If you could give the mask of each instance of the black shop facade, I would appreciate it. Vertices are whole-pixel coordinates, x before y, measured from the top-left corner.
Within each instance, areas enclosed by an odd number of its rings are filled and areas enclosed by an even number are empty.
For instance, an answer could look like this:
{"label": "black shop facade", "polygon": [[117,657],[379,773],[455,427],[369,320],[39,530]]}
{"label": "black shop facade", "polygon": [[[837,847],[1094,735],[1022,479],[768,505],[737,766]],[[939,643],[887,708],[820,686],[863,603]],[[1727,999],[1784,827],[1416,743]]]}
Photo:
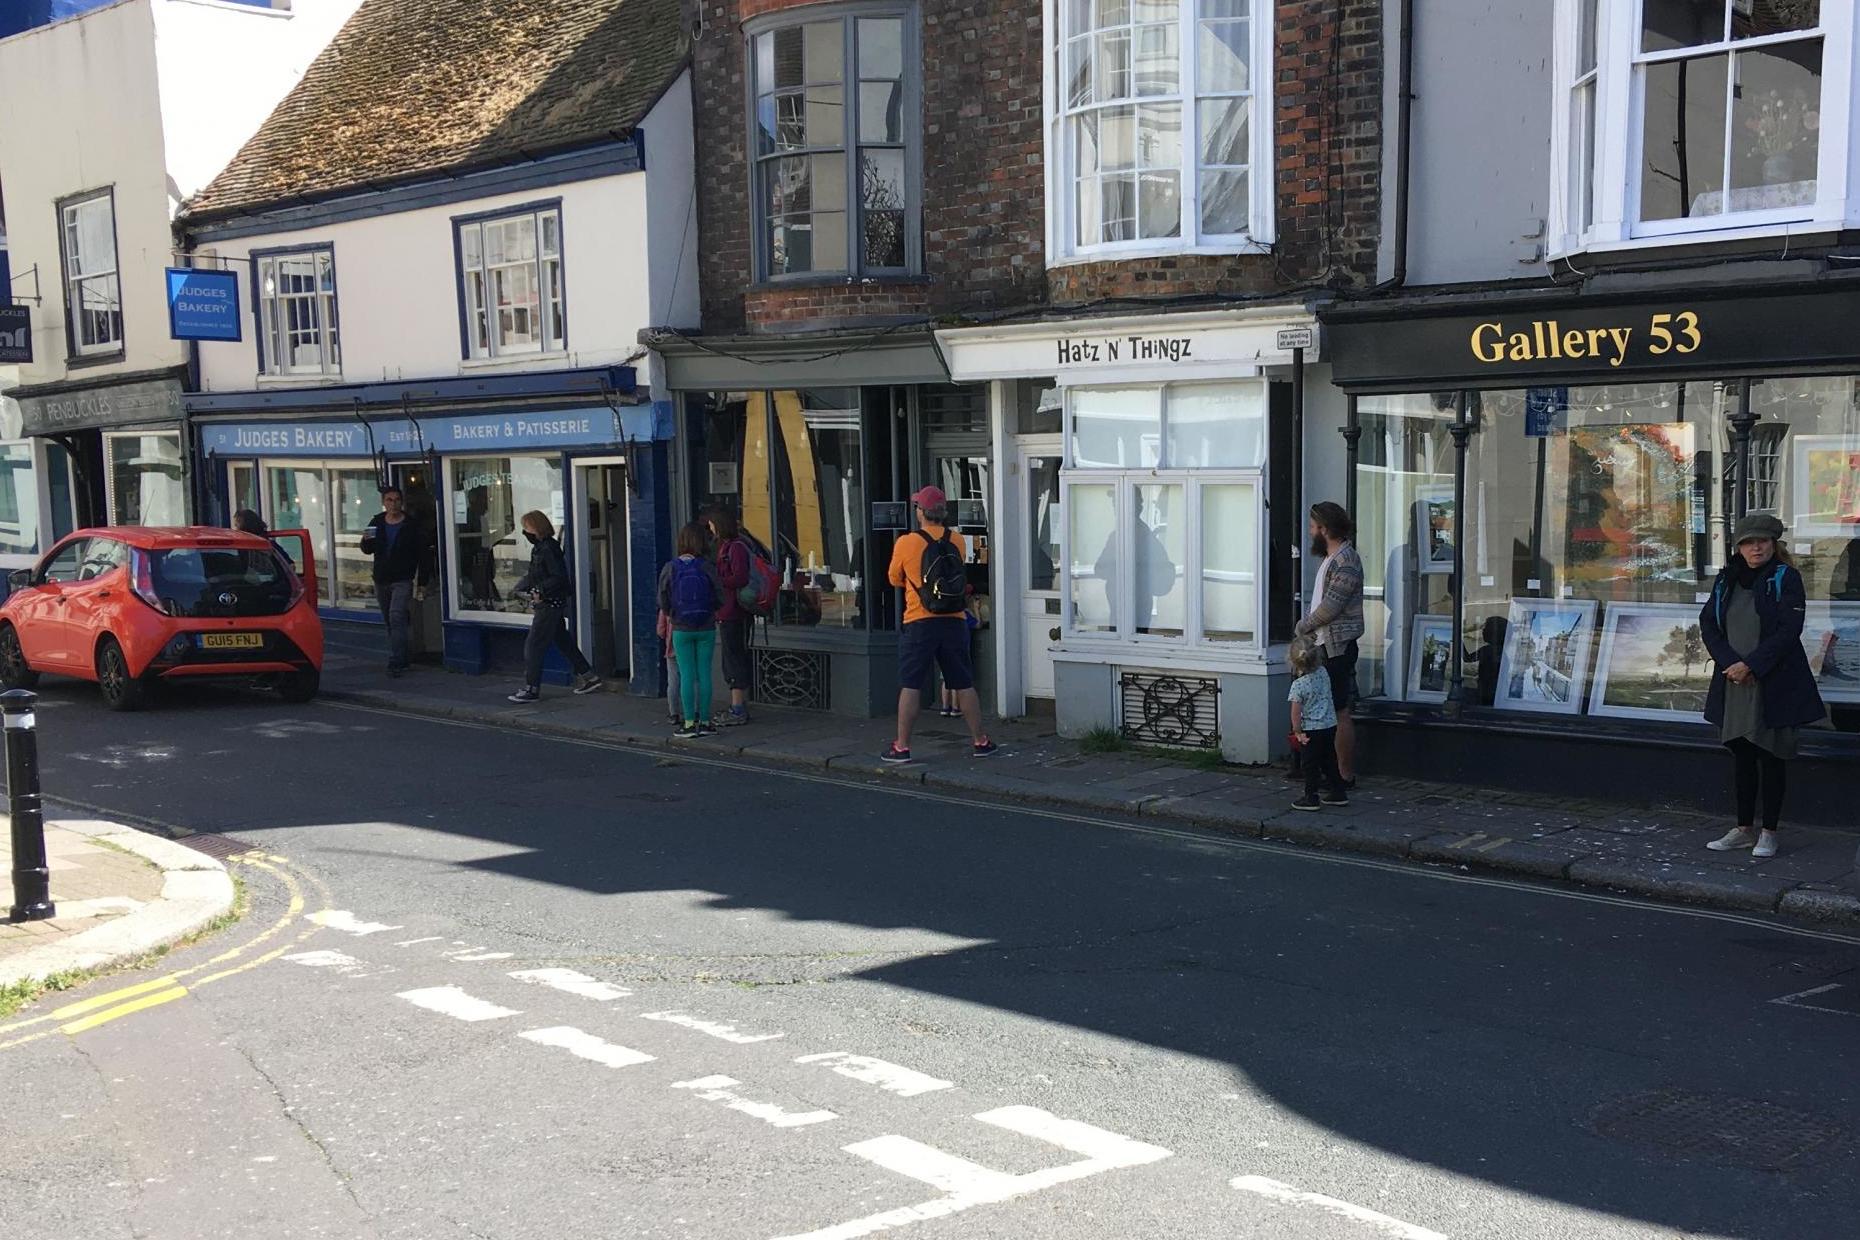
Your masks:
{"label": "black shop facade", "polygon": [[1697,632],[1697,615],[1732,547],[1732,528],[1746,512],[1776,515],[1809,593],[1803,644],[1831,714],[1827,726],[1805,732],[1791,796],[1792,817],[1851,824],[1851,775],[1860,752],[1860,332],[1860,281],[1828,277],[1791,286],[1678,288],[1605,294],[1548,289],[1335,302],[1322,312],[1336,385],[1345,390],[1341,491],[1357,522],[1366,578],[1361,674],[1365,761],[1370,771],[1717,810],[1726,775],[1715,732],[1701,717],[1712,666]]}

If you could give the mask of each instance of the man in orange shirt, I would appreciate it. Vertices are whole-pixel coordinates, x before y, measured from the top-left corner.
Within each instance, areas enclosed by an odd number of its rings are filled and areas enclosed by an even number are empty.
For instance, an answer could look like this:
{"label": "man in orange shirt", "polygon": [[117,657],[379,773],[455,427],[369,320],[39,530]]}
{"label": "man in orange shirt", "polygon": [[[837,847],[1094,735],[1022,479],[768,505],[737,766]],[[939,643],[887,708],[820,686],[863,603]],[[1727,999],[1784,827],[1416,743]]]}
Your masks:
{"label": "man in orange shirt", "polygon": [[999,749],[983,732],[979,699],[975,690],[969,650],[969,632],[964,613],[967,597],[964,539],[947,525],[950,518],[945,494],[935,486],[925,486],[910,499],[920,528],[896,539],[888,573],[891,584],[905,591],[904,623],[899,637],[900,685],[896,738],[879,756],[887,763],[911,762],[910,739],[933,665],[940,669],[946,686],[955,692],[957,703],[971,732],[973,757],[986,757]]}

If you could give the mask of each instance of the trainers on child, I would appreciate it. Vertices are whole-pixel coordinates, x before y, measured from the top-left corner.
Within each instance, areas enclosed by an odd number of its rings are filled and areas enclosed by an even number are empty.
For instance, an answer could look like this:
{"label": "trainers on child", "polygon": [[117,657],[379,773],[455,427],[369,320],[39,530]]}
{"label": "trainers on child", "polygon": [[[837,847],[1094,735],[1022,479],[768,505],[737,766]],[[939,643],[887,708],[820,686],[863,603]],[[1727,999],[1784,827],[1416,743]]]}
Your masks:
{"label": "trainers on child", "polygon": [[985,757],[993,755],[999,751],[999,745],[988,738],[984,737],[981,741],[972,744],[972,757]]}
{"label": "trainers on child", "polygon": [[508,696],[507,700],[516,703],[528,703],[538,701],[540,697],[539,689],[531,686],[526,686]]}
{"label": "trainers on child", "polygon": [[694,724],[686,722],[681,722],[673,734],[675,739],[694,739],[701,735],[698,727]]}
{"label": "trainers on child", "polygon": [[1753,849],[1753,857],[1762,859],[1774,857],[1778,850],[1778,837],[1775,831],[1766,829],[1761,832]]}
{"label": "trainers on child", "polygon": [[906,763],[911,761],[911,751],[907,749],[900,749],[895,742],[888,743],[886,748],[879,756],[881,761],[894,764]]}
{"label": "trainers on child", "polygon": [[1709,842],[1706,846],[1709,850],[1723,852],[1751,848],[1756,842],[1756,834],[1748,828],[1740,826],[1733,829],[1718,839]]}
{"label": "trainers on child", "polygon": [[1319,798],[1322,805],[1329,806],[1348,806],[1350,802],[1348,796],[1344,794],[1335,794],[1325,793]]}
{"label": "trainers on child", "polygon": [[1318,811],[1321,807],[1321,802],[1317,797],[1307,794],[1292,802],[1292,809],[1303,811]]}

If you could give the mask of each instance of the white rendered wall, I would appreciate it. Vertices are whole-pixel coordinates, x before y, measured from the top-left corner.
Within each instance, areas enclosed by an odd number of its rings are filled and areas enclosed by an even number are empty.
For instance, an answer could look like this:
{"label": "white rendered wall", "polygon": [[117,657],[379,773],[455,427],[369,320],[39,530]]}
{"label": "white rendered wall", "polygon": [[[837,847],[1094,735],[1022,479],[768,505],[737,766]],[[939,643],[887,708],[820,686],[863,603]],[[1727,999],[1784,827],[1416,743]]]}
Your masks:
{"label": "white rendered wall", "polygon": [[[637,332],[653,323],[656,306],[649,253],[648,176],[631,173],[312,228],[214,243],[213,248],[240,274],[242,307],[249,315],[253,294],[248,256],[255,250],[325,243],[333,248],[342,359],[341,383],[360,383],[624,363],[638,351]],[[459,291],[452,218],[556,199],[561,201],[568,353],[547,355],[525,354],[490,362],[461,360]],[[200,344],[202,389],[219,393],[268,385],[303,386],[302,375],[263,380],[257,373],[258,352],[249,320],[244,342]]]}

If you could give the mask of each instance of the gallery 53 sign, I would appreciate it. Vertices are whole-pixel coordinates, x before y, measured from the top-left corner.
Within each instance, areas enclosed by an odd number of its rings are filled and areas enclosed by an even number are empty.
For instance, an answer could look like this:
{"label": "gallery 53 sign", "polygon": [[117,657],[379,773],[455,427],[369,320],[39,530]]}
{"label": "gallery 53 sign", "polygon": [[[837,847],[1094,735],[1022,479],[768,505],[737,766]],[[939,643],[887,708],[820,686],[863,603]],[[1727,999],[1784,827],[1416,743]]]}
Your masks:
{"label": "gallery 53 sign", "polygon": [[1860,369],[1860,335],[1850,326],[1860,319],[1860,289],[1842,288],[1833,291],[1716,299],[1687,298],[1665,303],[1597,306],[1574,299],[1547,309],[1501,303],[1469,315],[1425,315],[1384,306],[1380,320],[1364,306],[1344,311],[1344,321],[1329,324],[1336,381],[1346,386],[1425,391],[1456,386],[1523,386],[1538,382],[1619,382],[1624,377],[1673,372],[1715,377],[1763,371]]}

